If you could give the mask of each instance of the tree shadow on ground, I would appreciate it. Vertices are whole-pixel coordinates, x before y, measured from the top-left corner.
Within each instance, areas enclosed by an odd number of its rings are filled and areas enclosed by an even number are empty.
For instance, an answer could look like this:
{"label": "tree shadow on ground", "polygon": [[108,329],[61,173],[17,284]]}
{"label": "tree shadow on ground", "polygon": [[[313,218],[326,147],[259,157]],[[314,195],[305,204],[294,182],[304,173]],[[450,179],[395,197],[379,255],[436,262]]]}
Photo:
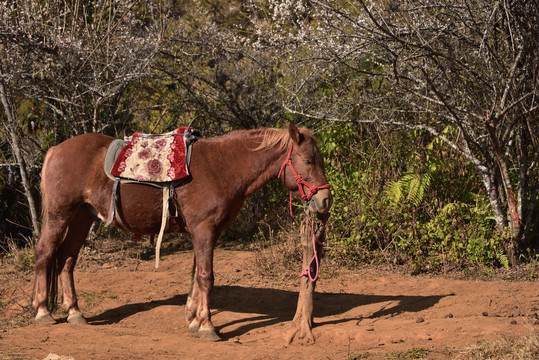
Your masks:
{"label": "tree shadow on ground", "polygon": [[[292,320],[296,309],[298,292],[268,288],[258,288],[235,286],[216,286],[212,293],[212,304],[213,316],[225,311],[241,314],[254,315],[245,317],[238,316],[238,320],[228,322],[217,327],[218,332],[233,325],[244,324],[229,331],[225,331],[224,339],[235,337],[252,330]],[[366,295],[349,293],[315,293],[314,304],[315,308],[314,313],[315,319],[341,315],[355,308],[375,304],[380,304],[380,309],[367,316],[349,316],[317,322],[315,326],[322,326],[328,324],[336,324],[354,320],[377,319],[387,316],[394,316],[408,312],[418,312],[432,307],[443,298],[454,294],[423,296]],[[183,306],[186,302],[188,296],[184,294],[165,299],[139,303],[128,304],[107,310],[95,316],[88,318],[89,323],[96,325],[107,325],[117,323],[130,316],[162,306],[171,305]]]}

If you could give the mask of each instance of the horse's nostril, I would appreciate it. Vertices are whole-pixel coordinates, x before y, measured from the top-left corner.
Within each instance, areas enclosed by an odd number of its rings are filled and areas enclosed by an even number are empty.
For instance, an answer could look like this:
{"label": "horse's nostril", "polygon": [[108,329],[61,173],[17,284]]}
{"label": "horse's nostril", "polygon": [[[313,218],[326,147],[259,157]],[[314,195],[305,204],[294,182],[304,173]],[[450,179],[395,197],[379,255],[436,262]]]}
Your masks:
{"label": "horse's nostril", "polygon": [[327,213],[330,209],[332,205],[332,197],[330,196],[324,196],[326,197],[318,196],[314,196],[311,201],[309,207],[311,211],[321,213]]}
{"label": "horse's nostril", "polygon": [[316,200],[313,205],[315,206],[311,209],[314,210],[320,213],[327,213],[330,209],[332,202],[330,197],[326,197],[326,198]]}
{"label": "horse's nostril", "polygon": [[330,198],[328,197],[324,199],[323,198],[322,204],[323,202],[323,208],[327,210],[329,210],[332,204],[332,202]]}

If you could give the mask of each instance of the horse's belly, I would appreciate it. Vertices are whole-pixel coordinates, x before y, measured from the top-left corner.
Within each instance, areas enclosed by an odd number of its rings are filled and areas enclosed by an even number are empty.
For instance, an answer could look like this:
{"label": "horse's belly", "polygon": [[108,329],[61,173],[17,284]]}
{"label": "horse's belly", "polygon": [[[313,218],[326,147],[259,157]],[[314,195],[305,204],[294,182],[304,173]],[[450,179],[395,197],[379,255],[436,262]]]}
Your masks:
{"label": "horse's belly", "polygon": [[[163,190],[146,185],[132,184],[121,184],[117,195],[118,199],[116,206],[116,214],[113,221],[113,225],[138,234],[158,234],[164,219],[162,210],[163,206]],[[185,232],[185,226],[180,213],[173,201],[170,201],[169,210],[167,222],[166,233],[179,232]],[[110,215],[110,208],[103,211],[99,211],[99,217],[106,222]]]}

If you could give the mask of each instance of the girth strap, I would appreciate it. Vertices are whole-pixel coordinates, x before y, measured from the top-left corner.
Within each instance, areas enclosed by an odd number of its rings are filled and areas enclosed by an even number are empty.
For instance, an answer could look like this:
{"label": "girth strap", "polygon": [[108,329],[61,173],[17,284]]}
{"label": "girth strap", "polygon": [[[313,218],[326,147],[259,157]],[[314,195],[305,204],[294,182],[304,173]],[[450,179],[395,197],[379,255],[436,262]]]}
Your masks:
{"label": "girth strap", "polygon": [[109,209],[109,216],[107,221],[105,225],[107,227],[111,224],[114,218],[116,218],[117,222],[123,227],[124,227],[121,217],[117,209],[118,194],[118,190],[120,183],[120,178],[116,177],[115,180],[113,187],[111,199],[111,203]]}
{"label": "girth strap", "polygon": [[[178,216],[178,207],[173,196],[174,192],[174,188],[172,184],[162,188],[163,192],[162,200],[163,206],[160,230],[156,244],[156,248],[155,252],[156,256],[155,261],[155,268],[159,268],[160,256],[160,250],[163,237],[168,224],[169,212],[169,203],[173,199],[176,216]],[[107,228],[112,222],[114,218],[122,228],[126,228],[121,219],[118,208],[118,191],[120,184],[120,178],[116,178],[113,187],[108,219],[105,225]]]}

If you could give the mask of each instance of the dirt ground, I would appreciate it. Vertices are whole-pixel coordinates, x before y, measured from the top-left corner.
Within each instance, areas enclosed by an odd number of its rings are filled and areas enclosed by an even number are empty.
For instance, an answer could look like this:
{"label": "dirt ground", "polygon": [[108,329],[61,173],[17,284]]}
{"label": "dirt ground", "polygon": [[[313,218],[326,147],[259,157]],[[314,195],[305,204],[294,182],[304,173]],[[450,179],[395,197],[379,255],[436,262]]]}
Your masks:
{"label": "dirt ground", "polygon": [[60,311],[54,315],[61,323],[50,326],[37,326],[29,321],[33,314],[28,309],[33,281],[31,271],[22,277],[4,267],[0,287],[0,322],[4,330],[0,334],[0,359],[43,359],[52,353],[63,359],[297,359],[412,358],[450,359],[461,356],[468,347],[483,341],[512,340],[539,331],[539,282],[459,280],[441,277],[398,275],[380,270],[349,271],[345,270],[331,271],[323,266],[315,297],[315,344],[306,344],[296,340],[288,345],[285,340],[296,306],[298,282],[264,277],[257,271],[254,252],[217,249],[215,256],[215,287],[212,297],[213,322],[223,338],[223,342],[209,343],[190,334],[184,319],[184,305],[190,288],[191,251],[179,251],[162,257],[160,268],[155,270],[153,260],[134,260],[121,262],[93,261],[90,255],[83,254],[75,275],[81,309],[87,318],[90,325],[69,325]]}

